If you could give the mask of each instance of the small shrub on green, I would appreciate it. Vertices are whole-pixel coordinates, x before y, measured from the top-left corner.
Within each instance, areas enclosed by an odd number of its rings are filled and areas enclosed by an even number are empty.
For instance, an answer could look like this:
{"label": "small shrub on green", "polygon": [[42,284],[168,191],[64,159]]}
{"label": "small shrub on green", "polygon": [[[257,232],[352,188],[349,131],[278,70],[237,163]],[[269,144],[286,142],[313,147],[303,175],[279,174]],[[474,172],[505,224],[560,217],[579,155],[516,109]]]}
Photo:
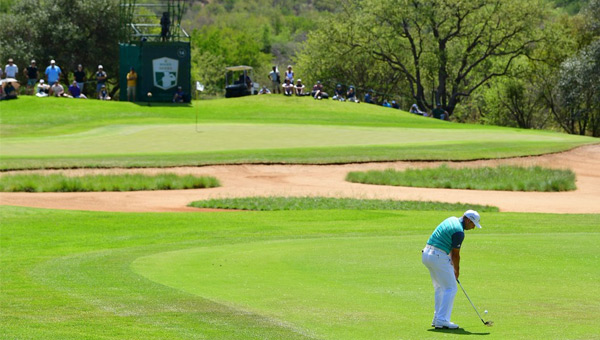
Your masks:
{"label": "small shrub on green", "polygon": [[382,171],[352,172],[348,173],[346,180],[350,182],[381,185],[440,188],[517,191],[536,191],[547,192],[576,190],[575,175],[571,170],[560,170],[543,168],[538,166],[530,167],[509,166],[466,168],[451,168],[444,164],[436,168],[422,169],[407,169],[403,171],[397,171],[393,169],[389,169]]}

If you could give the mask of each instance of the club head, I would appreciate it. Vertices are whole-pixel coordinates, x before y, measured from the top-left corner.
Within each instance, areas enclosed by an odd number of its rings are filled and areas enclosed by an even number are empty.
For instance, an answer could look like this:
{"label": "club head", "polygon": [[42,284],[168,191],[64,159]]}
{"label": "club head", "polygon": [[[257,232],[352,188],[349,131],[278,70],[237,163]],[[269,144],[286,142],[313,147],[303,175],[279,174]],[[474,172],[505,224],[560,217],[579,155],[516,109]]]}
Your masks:
{"label": "club head", "polygon": [[487,327],[492,327],[493,325],[493,321],[488,321],[484,323]]}

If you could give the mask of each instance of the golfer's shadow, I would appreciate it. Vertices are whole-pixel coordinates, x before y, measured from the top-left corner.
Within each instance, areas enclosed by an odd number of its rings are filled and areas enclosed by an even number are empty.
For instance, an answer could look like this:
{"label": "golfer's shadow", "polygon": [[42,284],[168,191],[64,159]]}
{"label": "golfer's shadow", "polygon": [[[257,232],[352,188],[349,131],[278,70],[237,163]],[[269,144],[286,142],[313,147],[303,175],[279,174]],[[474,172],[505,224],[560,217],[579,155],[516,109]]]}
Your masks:
{"label": "golfer's shadow", "polygon": [[429,332],[440,333],[445,333],[463,335],[487,335],[491,334],[489,332],[483,333],[476,333],[470,332],[463,328],[453,329],[441,329],[431,328],[433,329],[428,329]]}

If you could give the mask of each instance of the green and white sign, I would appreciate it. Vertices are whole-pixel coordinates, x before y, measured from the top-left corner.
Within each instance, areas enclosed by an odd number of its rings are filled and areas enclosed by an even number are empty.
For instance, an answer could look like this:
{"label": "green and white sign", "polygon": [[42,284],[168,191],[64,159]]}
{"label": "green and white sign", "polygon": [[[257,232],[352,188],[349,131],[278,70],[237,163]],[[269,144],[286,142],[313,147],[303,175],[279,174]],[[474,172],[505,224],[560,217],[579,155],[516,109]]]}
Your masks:
{"label": "green and white sign", "polygon": [[178,82],[178,71],[179,61],[171,58],[163,57],[164,58],[153,59],[152,63],[153,67],[153,72],[154,86],[164,90],[167,90],[176,87]]}

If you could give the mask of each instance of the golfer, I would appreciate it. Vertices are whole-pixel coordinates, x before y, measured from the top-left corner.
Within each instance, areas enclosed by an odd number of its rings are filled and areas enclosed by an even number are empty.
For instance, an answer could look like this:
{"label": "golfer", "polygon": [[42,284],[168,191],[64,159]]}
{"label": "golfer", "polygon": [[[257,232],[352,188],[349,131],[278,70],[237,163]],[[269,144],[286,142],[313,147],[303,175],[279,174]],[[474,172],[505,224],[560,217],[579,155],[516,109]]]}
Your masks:
{"label": "golfer", "polygon": [[450,321],[454,298],[457,291],[457,286],[456,281],[459,276],[460,250],[464,237],[464,231],[472,229],[476,227],[481,228],[479,214],[473,210],[467,210],[461,218],[449,217],[440,224],[435,229],[427,242],[426,246],[422,251],[422,262],[429,270],[435,291],[435,306],[434,317],[432,323],[432,327],[454,329],[460,327]]}

